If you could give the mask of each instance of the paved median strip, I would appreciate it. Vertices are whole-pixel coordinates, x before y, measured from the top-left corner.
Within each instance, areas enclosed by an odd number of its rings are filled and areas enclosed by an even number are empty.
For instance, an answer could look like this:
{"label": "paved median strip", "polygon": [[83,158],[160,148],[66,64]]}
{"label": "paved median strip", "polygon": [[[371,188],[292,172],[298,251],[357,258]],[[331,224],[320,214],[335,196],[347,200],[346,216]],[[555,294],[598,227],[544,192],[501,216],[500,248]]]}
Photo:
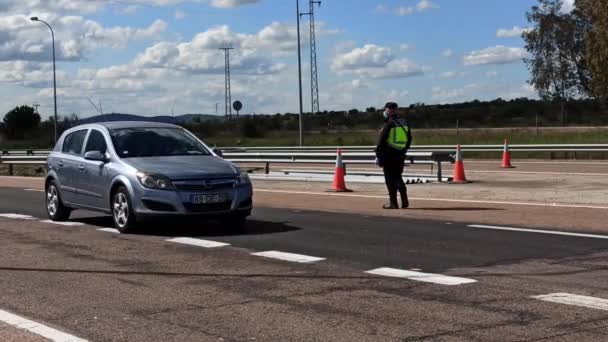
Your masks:
{"label": "paved median strip", "polygon": [[3,213],[5,214],[0,214],[0,218],[12,219],[27,220],[34,220],[35,218],[29,215],[18,214],[12,213]]}
{"label": "paved median strip", "polygon": [[478,282],[476,280],[472,279],[434,274],[390,268],[379,268],[365,272],[369,274],[377,275],[389,277],[409,279],[410,280],[452,286]]}
{"label": "paved median strip", "polygon": [[311,263],[321,261],[326,259],[322,258],[304,255],[298,254],[288,253],[276,251],[268,251],[264,252],[251,253],[252,255],[257,256],[287,261],[299,263]]}
{"label": "paved median strip", "polygon": [[43,220],[42,223],[57,225],[64,226],[82,226],[85,224],[78,222],[59,222],[48,220]]}
{"label": "paved median strip", "polygon": [[543,301],[576,306],[606,311],[608,311],[608,300],[600,298],[587,296],[578,295],[566,293],[553,293],[551,294],[535,296],[531,298],[537,299]]}
{"label": "paved median strip", "polygon": [[225,247],[231,245],[229,244],[220,242],[205,240],[190,238],[176,238],[172,239],[169,239],[165,241],[171,242],[201,247],[208,248],[212,248]]}
{"label": "paved median strip", "polygon": [[88,341],[41,324],[23,317],[15,315],[4,310],[0,310],[0,321],[20,329],[25,330],[55,342],[86,342]]}
{"label": "paved median strip", "polygon": [[519,232],[534,233],[543,234],[556,235],[574,237],[588,238],[603,239],[608,239],[608,236],[604,235],[587,234],[579,233],[574,233],[558,231],[539,230],[535,229],[517,228],[496,226],[480,225],[469,225],[470,228],[482,229],[497,230]]}

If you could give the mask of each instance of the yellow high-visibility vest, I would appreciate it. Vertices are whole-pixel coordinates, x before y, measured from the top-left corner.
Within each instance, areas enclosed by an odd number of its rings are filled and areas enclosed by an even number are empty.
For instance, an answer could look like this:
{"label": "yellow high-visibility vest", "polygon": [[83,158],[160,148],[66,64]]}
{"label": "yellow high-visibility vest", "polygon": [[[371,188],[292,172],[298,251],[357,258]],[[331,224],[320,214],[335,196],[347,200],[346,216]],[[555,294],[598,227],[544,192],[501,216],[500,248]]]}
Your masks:
{"label": "yellow high-visibility vest", "polygon": [[402,150],[406,148],[408,141],[408,137],[409,127],[407,126],[397,125],[399,126],[391,128],[387,141],[387,144],[395,149]]}

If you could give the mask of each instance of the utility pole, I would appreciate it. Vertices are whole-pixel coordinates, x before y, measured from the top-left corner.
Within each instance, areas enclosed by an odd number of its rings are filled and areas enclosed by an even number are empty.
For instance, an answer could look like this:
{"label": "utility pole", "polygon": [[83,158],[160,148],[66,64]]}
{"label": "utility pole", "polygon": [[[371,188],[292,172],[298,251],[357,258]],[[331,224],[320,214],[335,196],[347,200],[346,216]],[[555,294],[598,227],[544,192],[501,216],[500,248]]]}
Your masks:
{"label": "utility pole", "polygon": [[299,87],[299,146],[303,146],[304,141],[303,140],[303,106],[302,83],[302,79],[301,56],[301,49],[300,26],[300,19],[299,0],[296,0],[297,19],[297,23],[298,57],[298,65]]}
{"label": "utility pole", "polygon": [[225,55],[225,114],[226,118],[232,119],[231,92],[230,68],[230,50],[235,49],[230,47],[226,47],[224,48],[220,48],[220,50],[223,50]]}
{"label": "utility pole", "polygon": [[310,19],[310,49],[311,83],[311,109],[313,114],[320,112],[319,95],[318,75],[317,60],[316,41],[316,37],[315,16],[314,9],[315,5],[321,6],[321,1],[309,0],[309,13],[302,13],[301,16],[309,15]]}
{"label": "utility pole", "polygon": [[38,104],[33,104],[34,109],[36,114],[40,113],[38,111],[38,108],[41,106]]}

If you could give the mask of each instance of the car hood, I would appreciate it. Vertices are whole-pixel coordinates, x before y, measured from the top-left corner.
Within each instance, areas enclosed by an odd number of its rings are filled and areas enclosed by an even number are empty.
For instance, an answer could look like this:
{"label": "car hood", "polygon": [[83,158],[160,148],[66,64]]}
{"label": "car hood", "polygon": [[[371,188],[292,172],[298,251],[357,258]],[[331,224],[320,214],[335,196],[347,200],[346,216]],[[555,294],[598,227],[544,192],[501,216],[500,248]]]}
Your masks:
{"label": "car hood", "polygon": [[239,175],[239,170],[229,162],[214,156],[172,156],[168,157],[152,157],[130,158],[123,159],[123,161],[141,172],[164,175],[173,180],[179,180],[203,178],[212,178],[233,177]]}

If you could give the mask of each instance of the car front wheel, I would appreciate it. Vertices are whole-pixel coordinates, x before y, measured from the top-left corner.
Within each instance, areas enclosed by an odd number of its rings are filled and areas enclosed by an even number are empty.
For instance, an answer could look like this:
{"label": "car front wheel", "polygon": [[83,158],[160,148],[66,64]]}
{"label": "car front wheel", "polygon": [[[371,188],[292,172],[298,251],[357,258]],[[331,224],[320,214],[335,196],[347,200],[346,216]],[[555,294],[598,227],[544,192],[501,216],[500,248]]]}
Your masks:
{"label": "car front wheel", "polygon": [[68,220],[72,211],[62,203],[59,188],[54,180],[48,183],[45,190],[46,198],[46,204],[47,214],[49,218],[53,221],[63,222]]}
{"label": "car front wheel", "polygon": [[112,215],[115,228],[121,233],[130,233],[134,231],[136,227],[136,219],[134,213],[132,209],[130,198],[127,189],[123,187],[119,187],[113,194],[112,199]]}

